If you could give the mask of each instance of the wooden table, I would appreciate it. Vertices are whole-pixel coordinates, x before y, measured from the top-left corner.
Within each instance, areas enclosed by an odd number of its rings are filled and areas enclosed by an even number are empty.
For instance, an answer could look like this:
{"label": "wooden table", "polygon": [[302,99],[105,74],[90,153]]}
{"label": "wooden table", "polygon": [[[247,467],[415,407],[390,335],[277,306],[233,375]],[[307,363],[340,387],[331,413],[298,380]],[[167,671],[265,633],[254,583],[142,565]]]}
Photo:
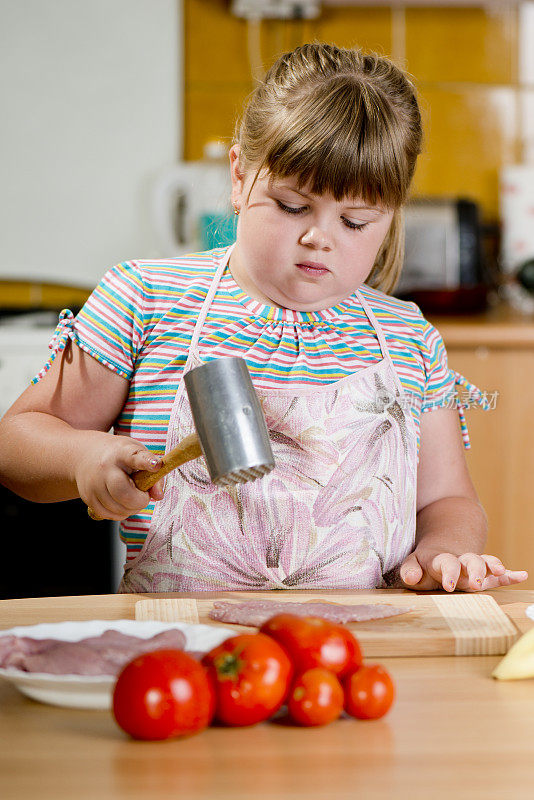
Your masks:
{"label": "wooden table", "polygon": [[[387,658],[381,660],[396,680],[398,698],[387,717],[372,722],[343,719],[324,728],[304,729],[270,722],[250,728],[212,728],[188,739],[152,743],[131,741],[116,726],[109,712],[62,709],[25,699],[12,685],[0,680],[0,797],[4,800],[121,800],[301,800],[309,800],[454,798],[531,800],[534,795],[534,681],[497,682],[489,676],[500,657]],[[133,618],[134,602],[147,595],[113,595],[105,596],[8,600],[0,602],[0,628],[48,621]],[[524,613],[527,604],[534,603],[534,591],[502,589],[491,593],[523,632],[532,625]]]}

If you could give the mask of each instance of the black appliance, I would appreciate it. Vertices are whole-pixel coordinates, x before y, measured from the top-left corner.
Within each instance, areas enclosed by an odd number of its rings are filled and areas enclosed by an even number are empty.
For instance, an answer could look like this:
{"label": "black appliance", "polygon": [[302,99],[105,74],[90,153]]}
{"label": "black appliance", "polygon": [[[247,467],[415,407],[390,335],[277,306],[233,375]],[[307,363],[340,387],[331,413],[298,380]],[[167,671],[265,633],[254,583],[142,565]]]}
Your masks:
{"label": "black appliance", "polygon": [[4,487],[0,485],[0,527],[2,539],[1,552],[0,599],[31,597],[96,594],[106,594],[115,592],[113,569],[113,537],[117,535],[110,521],[93,522],[88,516],[86,507],[80,499],[56,503],[35,503],[22,499]]}
{"label": "black appliance", "polygon": [[416,302],[423,310],[435,313],[457,313],[482,311],[486,306],[491,280],[485,264],[479,208],[475,202],[465,199],[423,198],[409,202],[405,210],[405,244],[404,265],[400,280],[394,293],[398,297]]}

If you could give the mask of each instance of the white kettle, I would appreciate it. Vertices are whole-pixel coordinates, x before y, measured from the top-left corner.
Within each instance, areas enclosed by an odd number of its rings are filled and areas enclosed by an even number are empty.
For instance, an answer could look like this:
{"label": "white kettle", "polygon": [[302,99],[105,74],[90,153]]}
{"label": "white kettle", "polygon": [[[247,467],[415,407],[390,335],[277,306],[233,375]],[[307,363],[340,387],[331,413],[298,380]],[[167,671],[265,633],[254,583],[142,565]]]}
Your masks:
{"label": "white kettle", "polygon": [[201,161],[180,162],[166,169],[156,179],[153,192],[153,206],[154,222],[160,249],[163,257],[171,257],[227,245],[234,241],[236,220],[231,203],[231,183],[229,162],[221,157],[226,155],[226,148],[222,143],[214,142],[206,145],[204,151],[207,158]]}

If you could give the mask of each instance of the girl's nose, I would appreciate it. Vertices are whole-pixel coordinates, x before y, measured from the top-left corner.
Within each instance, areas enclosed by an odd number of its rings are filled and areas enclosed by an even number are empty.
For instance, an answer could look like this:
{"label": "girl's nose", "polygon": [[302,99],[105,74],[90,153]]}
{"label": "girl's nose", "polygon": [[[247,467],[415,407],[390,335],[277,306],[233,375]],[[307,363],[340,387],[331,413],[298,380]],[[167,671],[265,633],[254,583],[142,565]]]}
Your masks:
{"label": "girl's nose", "polygon": [[325,231],[317,226],[312,226],[301,236],[300,241],[301,244],[322,249],[331,249],[331,245],[330,238]]}

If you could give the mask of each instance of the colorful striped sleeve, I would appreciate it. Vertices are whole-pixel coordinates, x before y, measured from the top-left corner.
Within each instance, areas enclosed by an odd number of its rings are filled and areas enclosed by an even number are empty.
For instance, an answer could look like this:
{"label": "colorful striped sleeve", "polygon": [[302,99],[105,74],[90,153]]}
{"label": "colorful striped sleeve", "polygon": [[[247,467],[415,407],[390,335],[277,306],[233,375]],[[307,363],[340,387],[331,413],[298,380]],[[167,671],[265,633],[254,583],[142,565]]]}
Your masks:
{"label": "colorful striped sleeve", "polygon": [[141,273],[137,266],[129,262],[124,262],[110,269],[104,276],[80,311],[75,321],[75,342],[84,350],[107,367],[128,380],[132,378],[136,358],[143,340],[144,322],[144,310],[146,293]]}
{"label": "colorful striped sleeve", "polygon": [[443,340],[438,330],[425,319],[421,311],[416,306],[419,316],[419,323],[421,328],[422,352],[425,374],[425,384],[422,408],[423,412],[446,406],[454,407],[455,389],[455,373],[449,368],[447,353]]}
{"label": "colorful striped sleeve", "polygon": [[418,313],[418,321],[421,327],[423,360],[425,369],[425,388],[422,409],[423,413],[440,408],[454,408],[458,411],[461,433],[465,449],[470,449],[471,445],[463,406],[459,401],[456,387],[459,374],[449,368],[447,353],[443,340],[438,330],[426,320],[418,307],[413,304]]}
{"label": "colorful striped sleeve", "polygon": [[490,410],[491,404],[484,393],[470,382],[462,375],[449,367],[446,349],[442,338],[437,329],[425,319],[422,313],[415,304],[412,304],[418,312],[423,342],[423,356],[426,376],[425,391],[422,408],[422,413],[438,408],[455,408],[458,412],[461,431],[465,449],[471,448],[465,412],[466,408],[476,405],[485,410]]}

